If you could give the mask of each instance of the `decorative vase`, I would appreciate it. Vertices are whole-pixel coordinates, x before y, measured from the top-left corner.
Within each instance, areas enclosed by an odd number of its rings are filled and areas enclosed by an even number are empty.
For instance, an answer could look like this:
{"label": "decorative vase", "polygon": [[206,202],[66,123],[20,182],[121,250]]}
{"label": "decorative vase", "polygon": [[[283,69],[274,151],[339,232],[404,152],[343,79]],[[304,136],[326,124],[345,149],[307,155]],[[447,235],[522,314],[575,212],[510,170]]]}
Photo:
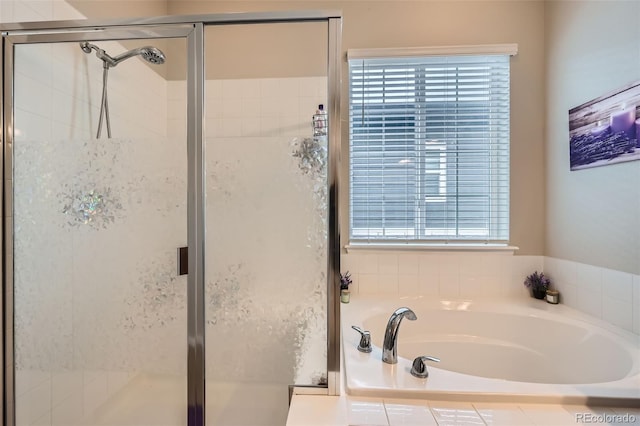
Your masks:
{"label": "decorative vase", "polygon": [[545,299],[546,295],[546,290],[543,288],[532,288],[532,293],[534,298],[539,299]]}
{"label": "decorative vase", "polygon": [[347,289],[341,289],[340,292],[340,299],[342,303],[349,303],[350,299],[350,291]]}

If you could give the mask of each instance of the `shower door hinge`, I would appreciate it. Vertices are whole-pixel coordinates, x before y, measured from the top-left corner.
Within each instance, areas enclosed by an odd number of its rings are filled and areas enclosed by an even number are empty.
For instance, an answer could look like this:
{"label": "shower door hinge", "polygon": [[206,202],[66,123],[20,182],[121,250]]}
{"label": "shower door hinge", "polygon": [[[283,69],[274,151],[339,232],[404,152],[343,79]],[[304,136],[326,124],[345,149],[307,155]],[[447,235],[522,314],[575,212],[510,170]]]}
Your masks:
{"label": "shower door hinge", "polygon": [[177,250],[177,275],[188,275],[188,247],[179,247]]}

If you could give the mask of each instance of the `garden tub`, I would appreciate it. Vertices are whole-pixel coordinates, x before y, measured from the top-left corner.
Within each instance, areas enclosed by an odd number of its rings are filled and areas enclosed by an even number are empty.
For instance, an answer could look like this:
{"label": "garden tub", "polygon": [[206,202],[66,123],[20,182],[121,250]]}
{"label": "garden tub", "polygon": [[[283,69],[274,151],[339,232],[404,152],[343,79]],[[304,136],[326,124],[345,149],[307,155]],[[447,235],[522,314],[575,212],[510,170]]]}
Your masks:
{"label": "garden tub", "polygon": [[[631,406],[640,406],[640,340],[639,336],[563,305],[554,305],[535,299],[471,300],[435,300],[431,298],[416,298],[362,297],[351,298],[351,303],[341,305],[345,388],[350,395],[398,398],[416,398],[471,401],[565,403],[585,404],[590,403]],[[398,364],[383,363],[381,359],[382,340],[389,316],[399,307],[409,307],[416,313],[417,321],[403,320],[400,326],[397,346]],[[428,364],[429,376],[423,380],[410,374],[413,358],[423,355],[438,357],[442,362]],[[373,349],[370,354],[357,351],[360,336],[351,325],[358,326],[370,331]]]}

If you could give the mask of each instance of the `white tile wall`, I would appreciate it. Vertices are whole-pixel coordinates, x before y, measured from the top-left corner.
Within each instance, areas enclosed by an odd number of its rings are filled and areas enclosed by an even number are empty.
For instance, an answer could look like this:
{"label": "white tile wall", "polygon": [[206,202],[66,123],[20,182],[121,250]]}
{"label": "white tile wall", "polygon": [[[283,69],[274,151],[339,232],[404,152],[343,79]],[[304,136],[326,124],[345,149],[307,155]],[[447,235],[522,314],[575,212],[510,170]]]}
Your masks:
{"label": "white tile wall", "polygon": [[552,279],[552,284],[560,293],[560,302],[606,321],[629,331],[640,334],[640,276],[618,271],[551,257],[544,257],[544,272]]}
{"label": "white tile wall", "polygon": [[72,370],[71,371],[61,372],[55,372],[51,374],[52,405],[55,406],[83,388],[83,375],[82,371]]}
{"label": "white tile wall", "polygon": [[83,415],[83,403],[82,403],[84,396],[81,391],[78,391],[53,406],[51,413],[51,426],[78,425],[82,419]]}
{"label": "white tile wall", "polygon": [[[237,137],[274,136],[297,137],[311,134],[311,118],[317,107],[326,97],[326,77],[304,77],[300,78],[235,79],[217,80],[207,80],[206,85],[205,109],[207,137]],[[169,83],[176,86],[171,93],[177,99],[182,99],[185,93],[179,89],[183,83]]]}
{"label": "white tile wall", "polygon": [[534,256],[518,256],[499,252],[493,253],[426,252],[378,251],[352,251],[341,256],[341,272],[349,271],[353,277],[352,294],[389,294],[401,296],[429,296],[471,298],[500,296],[517,297],[529,297],[528,291],[523,284],[524,278],[534,271],[544,271],[552,280],[552,286],[560,291],[560,302],[630,331],[640,335],[640,276],[618,271],[550,257]]}
{"label": "white tile wall", "polygon": [[430,296],[471,298],[476,297],[490,297],[498,295],[515,296],[528,294],[522,283],[526,275],[536,270],[542,270],[543,260],[541,256],[514,256],[504,253],[413,252],[389,251],[364,252],[358,251],[341,255],[341,272],[349,271],[353,279],[351,290],[353,294],[390,294],[402,296]]}
{"label": "white tile wall", "polygon": [[50,414],[51,408],[51,402],[52,392],[50,379],[42,382],[26,392],[19,395],[16,399],[16,424],[21,425],[30,425],[42,417]]}
{"label": "white tile wall", "polygon": [[135,373],[118,371],[83,371],[75,370],[52,372],[17,370],[16,375],[16,413],[18,425],[47,424],[65,426],[74,425],[81,420],[89,420],[99,406],[107,401],[109,397],[125,388],[134,377]]}
{"label": "white tile wall", "polygon": [[[264,166],[282,160],[297,167],[297,160],[288,155],[288,150],[282,152],[284,158],[276,152],[265,148],[276,146],[288,147],[295,138],[312,137],[311,119],[318,105],[326,101],[326,77],[301,77],[294,78],[236,79],[208,80],[205,87],[205,108],[207,143],[208,180],[209,190],[215,190],[208,213],[220,219],[222,212],[219,204],[214,201],[219,195],[225,197],[225,212],[235,211],[230,206],[241,207],[246,200],[238,196],[238,189],[246,194],[256,187],[253,182],[264,181]],[[303,382],[309,381],[310,373],[321,371],[326,362],[322,350],[324,339],[321,332],[313,332],[310,327],[302,344],[294,374]],[[169,121],[168,125],[179,129],[184,128],[186,92],[184,82],[172,82],[168,84],[169,109],[168,113]],[[241,253],[248,254],[246,247],[237,244],[238,236],[236,231],[230,230],[227,239],[226,234],[217,236],[226,240],[224,253],[210,257],[221,268]],[[224,297],[239,297],[239,304],[250,306],[252,299],[243,296],[244,292],[258,296],[257,291],[268,297],[266,287],[261,285],[255,288],[247,281],[238,294],[231,292],[225,293]],[[223,374],[240,379],[243,374],[253,374],[229,357]],[[247,271],[252,275],[260,274],[266,282],[272,282],[264,273],[270,269],[265,265],[263,272],[258,273],[254,268],[259,266],[250,262]],[[293,241],[305,232],[290,231],[296,227],[295,222],[288,222],[287,227],[290,236],[285,240]],[[379,279],[376,274],[370,283],[365,282],[363,288],[377,292]],[[319,331],[325,328],[325,321],[312,321],[307,322],[311,328],[318,324]],[[286,178],[285,186],[292,182],[290,175],[280,177],[277,172],[272,182]],[[243,336],[236,336],[230,346],[242,346]],[[208,351],[209,361],[216,362],[215,351]],[[248,199],[264,197],[264,188]],[[270,374],[282,367],[283,371],[290,371],[291,367],[282,366],[273,368]],[[234,193],[222,191],[221,182]],[[305,210],[297,217],[305,217],[310,210]],[[296,207],[305,206],[298,197]],[[277,225],[270,223],[269,229],[277,229]],[[268,324],[276,316],[269,314]],[[263,164],[250,158],[257,156]],[[304,261],[296,261],[298,269]],[[276,208],[272,213],[282,216]],[[303,274],[308,275],[311,269],[306,269]],[[252,209],[257,204],[249,201]],[[397,273],[390,278],[397,280]],[[294,241],[289,247],[298,245]],[[305,194],[312,193],[305,188]],[[285,241],[279,236],[276,240]],[[225,327],[219,323],[216,327]]]}
{"label": "white tile wall", "polygon": [[36,21],[51,20],[53,16],[53,2],[49,1],[14,0],[2,0],[0,3],[0,22],[23,22]]}

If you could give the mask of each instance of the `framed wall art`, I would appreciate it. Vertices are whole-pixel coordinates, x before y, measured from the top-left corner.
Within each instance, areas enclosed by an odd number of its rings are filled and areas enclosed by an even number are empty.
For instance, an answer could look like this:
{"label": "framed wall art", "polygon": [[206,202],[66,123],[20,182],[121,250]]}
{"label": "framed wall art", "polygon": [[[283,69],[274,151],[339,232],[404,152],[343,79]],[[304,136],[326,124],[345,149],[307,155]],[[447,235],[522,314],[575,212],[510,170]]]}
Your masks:
{"label": "framed wall art", "polygon": [[577,170],[636,160],[640,160],[640,80],[623,88],[601,96],[569,110],[570,162],[570,170]]}

